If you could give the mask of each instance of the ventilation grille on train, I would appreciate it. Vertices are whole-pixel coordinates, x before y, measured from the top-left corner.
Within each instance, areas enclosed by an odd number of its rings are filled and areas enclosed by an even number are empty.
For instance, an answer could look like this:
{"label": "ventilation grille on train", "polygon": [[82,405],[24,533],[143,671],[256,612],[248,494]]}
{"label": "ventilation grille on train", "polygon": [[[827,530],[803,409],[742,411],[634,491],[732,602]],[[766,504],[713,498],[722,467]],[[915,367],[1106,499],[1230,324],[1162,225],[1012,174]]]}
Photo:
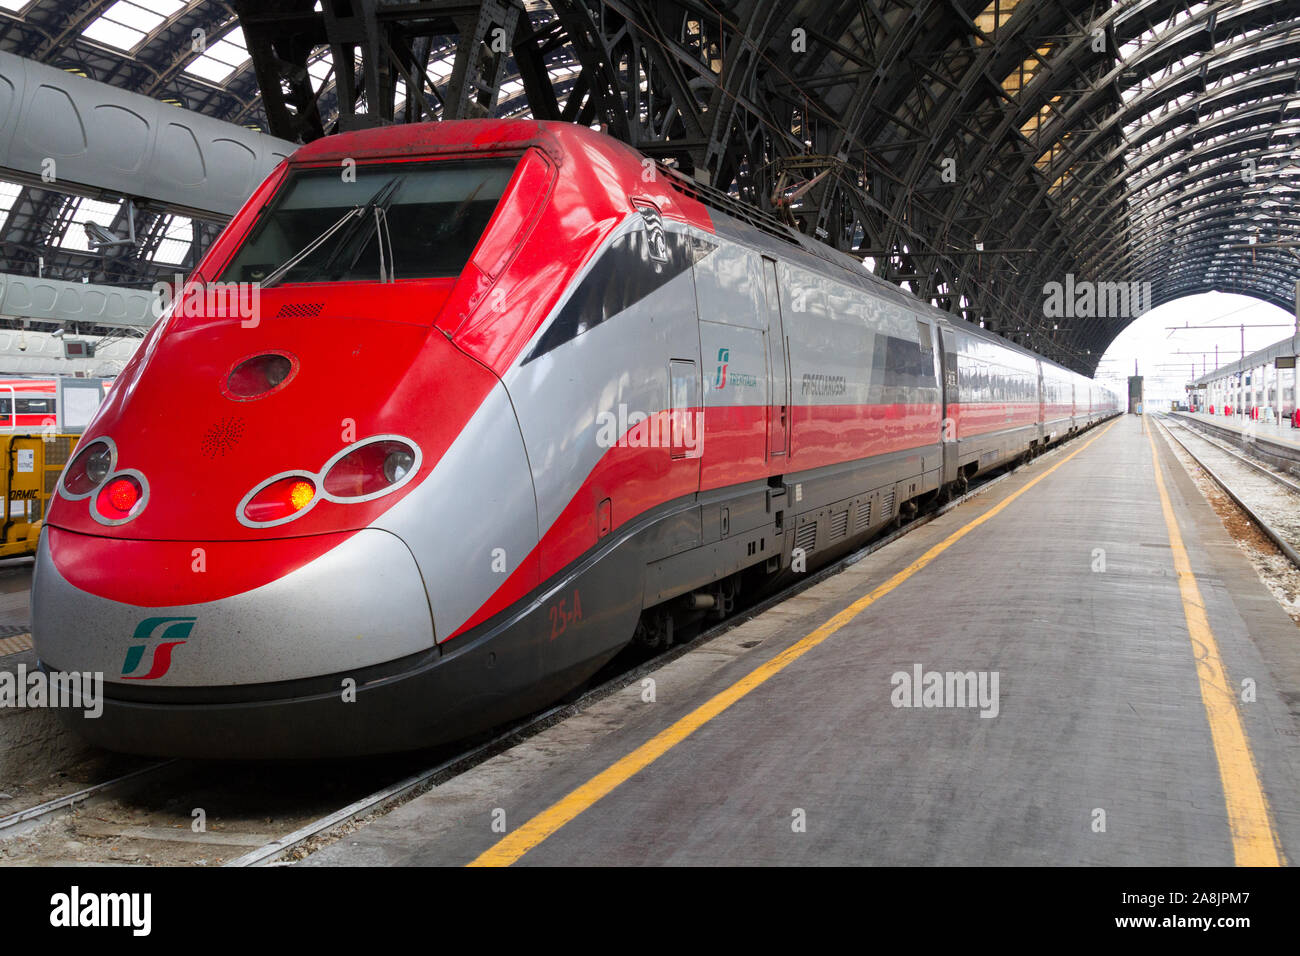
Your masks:
{"label": "ventilation grille on train", "polygon": [[313,303],[289,303],[282,305],[277,314],[276,318],[297,317],[315,317],[319,315],[323,308],[324,303],[320,302]]}
{"label": "ventilation grille on train", "polygon": [[809,521],[800,527],[796,532],[794,546],[801,549],[806,553],[812,552],[815,548],[817,536],[817,525],[815,521]]}
{"label": "ventilation grille on train", "polygon": [[214,459],[223,456],[237,444],[241,439],[245,430],[245,424],[242,418],[232,416],[221,420],[215,423],[205,432],[201,442],[200,451],[206,457]]}
{"label": "ventilation grille on train", "polygon": [[861,532],[867,529],[871,522],[871,510],[872,502],[870,500],[858,504],[855,526],[855,532]]}
{"label": "ventilation grille on train", "polygon": [[830,537],[832,541],[843,537],[847,534],[849,521],[849,512],[846,510],[838,514],[833,515],[830,522]]}
{"label": "ventilation grille on train", "polygon": [[892,490],[882,496],[882,514],[888,515],[892,515],[894,511],[895,494]]}

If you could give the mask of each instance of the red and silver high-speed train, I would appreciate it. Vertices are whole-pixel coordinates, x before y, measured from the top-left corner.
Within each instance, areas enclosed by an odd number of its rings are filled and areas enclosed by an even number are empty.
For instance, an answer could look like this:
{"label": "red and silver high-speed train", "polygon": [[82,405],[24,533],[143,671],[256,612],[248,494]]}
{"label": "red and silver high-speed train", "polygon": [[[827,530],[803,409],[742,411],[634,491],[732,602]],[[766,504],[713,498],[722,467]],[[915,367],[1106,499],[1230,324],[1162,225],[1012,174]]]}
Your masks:
{"label": "red and silver high-speed train", "polygon": [[114,751],[214,757],[316,756],[383,752],[459,739],[540,707],[578,686],[635,637],[662,640],[681,616],[726,606],[740,581],[771,579],[842,553],[922,500],[1116,414],[1116,397],[1092,382],[920,303],[820,243],[707,207],[689,183],[659,172],[637,151],[586,128],[556,123],[482,120],[392,127],[328,137],[301,148],[254,193],[198,266],[195,283],[259,283],[256,317],[179,306],[157,323],[120,377],[62,476],[41,542],[33,591],[33,641],[46,669],[105,672],[105,712],[97,720],[70,713],[84,737]]}

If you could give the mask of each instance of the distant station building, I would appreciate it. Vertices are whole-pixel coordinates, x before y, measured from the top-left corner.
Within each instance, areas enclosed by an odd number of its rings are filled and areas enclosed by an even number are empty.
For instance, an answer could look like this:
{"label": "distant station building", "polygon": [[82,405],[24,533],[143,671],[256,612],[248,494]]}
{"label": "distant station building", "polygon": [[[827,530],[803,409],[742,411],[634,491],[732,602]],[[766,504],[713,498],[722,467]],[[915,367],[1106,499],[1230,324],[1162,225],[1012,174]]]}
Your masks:
{"label": "distant station building", "polygon": [[1192,381],[1188,386],[1189,402],[1196,410],[1218,415],[1227,415],[1263,421],[1287,421],[1297,427],[1297,358],[1300,354],[1300,332],[1232,363],[1224,365]]}
{"label": "distant station building", "polygon": [[1128,377],[1128,413],[1133,414],[1141,414],[1143,409],[1143,377],[1139,375],[1134,375]]}

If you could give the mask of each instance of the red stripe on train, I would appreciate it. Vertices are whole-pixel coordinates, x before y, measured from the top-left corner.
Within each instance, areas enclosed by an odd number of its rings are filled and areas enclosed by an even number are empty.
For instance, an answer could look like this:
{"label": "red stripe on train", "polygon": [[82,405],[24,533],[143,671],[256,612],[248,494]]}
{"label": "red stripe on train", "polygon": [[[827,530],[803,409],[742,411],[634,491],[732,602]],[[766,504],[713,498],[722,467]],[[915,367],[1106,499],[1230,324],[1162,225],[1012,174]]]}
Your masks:
{"label": "red stripe on train", "polygon": [[[910,450],[933,452],[937,469],[941,420],[937,404],[795,406],[791,410],[792,426],[787,455],[767,456],[768,406],[724,406],[705,409],[703,440],[698,458],[672,458],[669,447],[636,447],[630,438],[633,428],[606,452],[524,562],[460,628],[440,640],[460,635],[505,610],[595,547],[600,539],[597,510],[606,498],[611,501],[611,531],[616,531],[653,508],[701,490],[713,490],[759,479]],[[1003,429],[1037,423],[1038,403],[950,407],[958,424],[958,437],[969,436],[971,427],[985,426],[981,434],[1000,430],[990,422],[995,416]],[[668,426],[657,429],[662,435],[670,435]]]}

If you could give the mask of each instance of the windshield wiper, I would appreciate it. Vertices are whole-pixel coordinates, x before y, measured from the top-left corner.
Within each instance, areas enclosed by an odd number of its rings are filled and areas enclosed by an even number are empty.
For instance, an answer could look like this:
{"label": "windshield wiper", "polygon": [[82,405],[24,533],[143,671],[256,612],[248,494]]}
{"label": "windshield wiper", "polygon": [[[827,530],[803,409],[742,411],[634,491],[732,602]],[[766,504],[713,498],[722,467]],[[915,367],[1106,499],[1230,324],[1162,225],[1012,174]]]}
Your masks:
{"label": "windshield wiper", "polygon": [[301,250],[275,270],[262,282],[261,288],[266,289],[274,285],[289,271],[297,265],[326,241],[347,222],[354,217],[361,215],[362,211],[362,206],[354,206]]}
{"label": "windshield wiper", "polygon": [[[399,174],[387,181],[360,210],[360,214],[338,241],[334,251],[310,276],[322,272],[332,275],[335,264],[351,252],[351,257],[340,275],[349,274],[354,268],[367,247],[373,228],[378,237],[379,253],[380,281],[388,281],[385,276],[384,240],[387,229],[386,213],[405,179],[405,174]],[[391,241],[389,247],[389,258],[391,261]],[[373,227],[370,220],[373,211]]]}
{"label": "windshield wiper", "polygon": [[[404,179],[404,174],[393,177],[378,189],[365,204],[352,207],[343,216],[277,269],[263,281],[262,288],[269,288],[326,242],[346,224],[350,225],[334,254],[324,263],[325,267],[329,267],[336,261],[343,249],[349,246],[356,231],[357,224],[363,221],[370,210],[380,208],[378,204],[382,203],[385,210],[390,203],[396,186]],[[307,281],[319,272],[319,267],[302,277],[301,281]],[[353,266],[359,255],[359,251],[353,261]]]}

